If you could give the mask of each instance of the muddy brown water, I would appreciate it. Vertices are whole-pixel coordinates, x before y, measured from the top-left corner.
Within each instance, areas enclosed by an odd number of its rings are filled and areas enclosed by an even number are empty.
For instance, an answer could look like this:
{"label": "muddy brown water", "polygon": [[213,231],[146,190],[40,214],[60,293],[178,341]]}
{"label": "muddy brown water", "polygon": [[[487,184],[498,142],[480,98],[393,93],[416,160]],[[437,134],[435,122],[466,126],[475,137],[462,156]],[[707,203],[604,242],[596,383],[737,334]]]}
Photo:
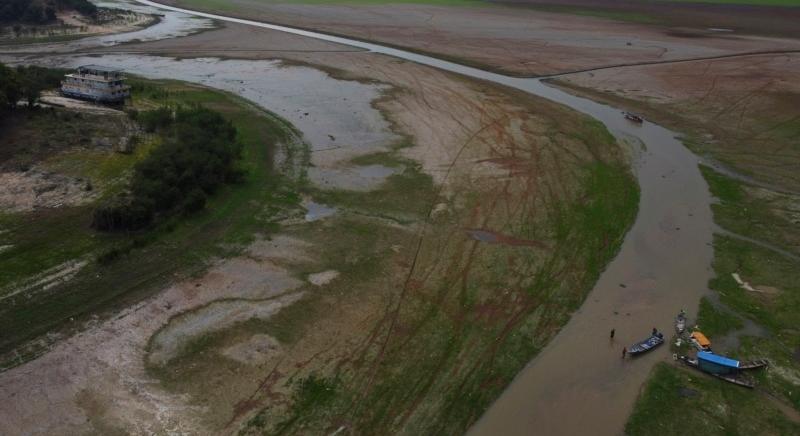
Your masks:
{"label": "muddy brown water", "polygon": [[[641,189],[640,211],[617,256],[608,266],[582,306],[546,348],[531,361],[469,432],[475,435],[518,434],[567,435],[587,434],[610,435],[622,433],[636,397],[654,363],[669,358],[667,346],[635,359],[621,359],[621,348],[646,337],[653,327],[670,332],[674,315],[683,307],[694,313],[712,274],[712,224],[709,191],[698,169],[698,158],[684,148],[675,133],[648,122],[638,125],[626,121],[617,109],[569,94],[536,79],[513,78],[389,47],[293,28],[164,6],[145,0],[135,0],[139,3],[195,16],[265,28],[352,46],[515,88],[568,106],[601,121],[617,138],[628,141],[639,139],[645,148],[634,153],[633,167]],[[609,330],[616,329],[616,339],[609,340]],[[145,65],[150,60],[138,57]]]}

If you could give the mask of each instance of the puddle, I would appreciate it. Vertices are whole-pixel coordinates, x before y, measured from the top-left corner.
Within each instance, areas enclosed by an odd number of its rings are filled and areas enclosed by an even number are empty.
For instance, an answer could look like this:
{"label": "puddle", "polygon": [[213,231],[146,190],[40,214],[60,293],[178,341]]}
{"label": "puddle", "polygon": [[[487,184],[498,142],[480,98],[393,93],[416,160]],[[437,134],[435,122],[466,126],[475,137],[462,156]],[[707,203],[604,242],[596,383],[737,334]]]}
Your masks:
{"label": "puddle", "polygon": [[[191,82],[234,93],[288,120],[302,133],[312,152],[309,179],[323,187],[343,189],[368,190],[378,185],[390,175],[401,170],[378,165],[358,167],[336,168],[340,164],[360,155],[384,151],[399,138],[390,130],[390,126],[381,113],[372,107],[372,102],[380,97],[388,86],[335,79],[324,72],[310,67],[284,65],[279,61],[222,60],[215,58],[176,59],[169,57],[141,55],[113,55],[97,56],[55,56],[38,59],[28,59],[23,62],[53,67],[72,68],[87,64],[113,65],[129,73],[153,79],[171,79]],[[10,64],[20,63],[10,58]]]}
{"label": "puddle", "polygon": [[316,221],[326,217],[334,215],[337,211],[336,208],[312,201],[305,201],[301,204],[307,211],[305,215],[305,221],[310,222]]}

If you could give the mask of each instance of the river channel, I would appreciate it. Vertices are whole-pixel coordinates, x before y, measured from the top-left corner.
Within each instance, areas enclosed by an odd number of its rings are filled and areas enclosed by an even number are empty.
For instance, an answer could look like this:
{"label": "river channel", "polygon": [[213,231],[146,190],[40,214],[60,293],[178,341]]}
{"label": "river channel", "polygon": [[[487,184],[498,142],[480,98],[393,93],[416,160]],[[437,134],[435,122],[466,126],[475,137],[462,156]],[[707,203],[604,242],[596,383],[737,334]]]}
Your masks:
{"label": "river channel", "polygon": [[[622,142],[633,144],[632,165],[641,190],[639,213],[617,256],[608,266],[584,303],[560,332],[524,369],[469,432],[475,435],[498,435],[531,434],[554,435],[621,434],[638,393],[654,364],[669,357],[667,346],[637,359],[620,359],[622,348],[648,336],[652,327],[670,332],[674,315],[683,308],[695,315],[700,297],[706,293],[711,271],[713,229],[708,188],[698,169],[699,159],[685,148],[676,133],[646,121],[642,125],[627,121],[618,109],[572,95],[545,83],[542,79],[510,77],[390,47],[294,28],[165,6],[146,0],[134,0],[143,5],[158,8],[168,17],[172,14],[228,22],[269,29],[341,44],[426,65],[476,79],[497,83],[557,102],[599,120]],[[135,72],[140,67],[151,77],[171,77],[164,58],[120,54],[109,58]],[[203,68],[203,62],[198,62],[180,78],[214,87],[221,87]],[[386,127],[363,117],[361,124],[378,135],[360,139],[375,146],[384,146],[389,139],[380,137]],[[223,87],[270,109],[268,101],[260,100],[244,85],[237,87],[229,80],[230,87]],[[318,147],[324,146],[324,139],[309,128]],[[615,340],[608,338],[611,328],[616,329]]]}

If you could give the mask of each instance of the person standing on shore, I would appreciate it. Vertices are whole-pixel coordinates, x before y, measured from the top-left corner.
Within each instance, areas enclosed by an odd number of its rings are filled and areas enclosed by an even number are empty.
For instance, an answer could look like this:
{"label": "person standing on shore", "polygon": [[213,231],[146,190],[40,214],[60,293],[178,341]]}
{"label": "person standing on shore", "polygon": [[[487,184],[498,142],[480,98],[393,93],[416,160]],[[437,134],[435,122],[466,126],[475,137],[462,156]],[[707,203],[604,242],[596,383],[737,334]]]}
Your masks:
{"label": "person standing on shore", "polygon": [[612,328],[610,332],[610,339],[614,339],[615,335],[615,329]]}

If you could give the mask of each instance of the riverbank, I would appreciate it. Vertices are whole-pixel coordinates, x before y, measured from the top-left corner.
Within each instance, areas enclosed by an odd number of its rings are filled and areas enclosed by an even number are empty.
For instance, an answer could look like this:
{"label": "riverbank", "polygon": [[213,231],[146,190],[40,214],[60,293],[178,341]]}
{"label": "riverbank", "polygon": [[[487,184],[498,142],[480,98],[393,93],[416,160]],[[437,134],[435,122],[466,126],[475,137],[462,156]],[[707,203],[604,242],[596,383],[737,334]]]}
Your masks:
{"label": "riverbank", "polygon": [[[55,23],[34,25],[30,24],[17,24],[0,27],[0,46],[7,45],[36,44],[68,41],[87,37],[130,32],[146,28],[157,24],[160,20],[159,16],[151,14],[145,14],[130,10],[103,7],[96,10],[93,16],[87,16],[77,11],[64,10],[56,13]],[[113,2],[109,3],[100,3],[109,6],[119,5]]]}
{"label": "riverbank", "polygon": [[[353,416],[365,428],[392,428],[393,414],[382,414],[388,409],[367,407],[369,403],[401,400],[390,408],[408,412],[407,424],[464,429],[536,350],[526,338],[542,344],[565,322],[619,242],[635,212],[636,186],[624,166],[627,158],[601,126],[567,109],[526,95],[483,83],[479,84],[423,66],[365,53],[323,53],[326,67],[340,77],[360,78],[360,87],[338,80],[338,89],[378,86],[361,72],[364,65],[397,88],[371,103],[387,116],[398,136],[369,137],[375,124],[351,124],[370,109],[357,107],[357,94],[345,96],[352,113],[332,124],[325,111],[312,105],[294,110],[286,104],[306,105],[291,88],[285,100],[275,96],[264,71],[273,71],[283,82],[307,89],[313,69],[269,62],[220,61],[113,56],[92,61],[135,62],[137,70],[188,78],[232,90],[267,107],[281,107],[285,116],[306,133],[311,145],[307,187],[300,192],[337,212],[317,222],[287,221],[284,242],[252,246],[247,253],[281,273],[280,283],[265,293],[252,285],[213,278],[247,266],[223,266],[207,272],[199,293],[207,296],[187,302],[177,297],[194,286],[194,281],[181,282],[141,306],[140,312],[168,320],[147,324],[162,329],[157,332],[134,326],[139,315],[122,316],[113,329],[133,328],[133,334],[119,338],[139,345],[122,347],[132,366],[143,341],[147,344],[147,376],[127,364],[109,376],[156,377],[164,385],[168,398],[185,398],[206,412],[175,406],[169,418],[193,427],[232,431],[246,421],[257,427],[267,413],[275,414],[269,425],[302,425],[304,421],[291,418],[304,403],[295,397],[295,380],[306,379],[310,387],[336,379],[338,395],[349,396],[363,392],[362,380],[373,379],[370,398]],[[128,422],[125,418],[95,406],[109,399],[102,391],[91,390],[81,401],[81,414],[96,417],[93,425]],[[329,172],[345,167],[384,175],[365,192],[341,187],[342,179]],[[419,384],[413,396],[396,396],[408,383],[379,368],[405,368],[438,386]],[[308,415],[304,424],[326,429],[340,402],[314,404],[322,410]],[[461,409],[439,414],[448,405],[437,392],[479,396]],[[263,321],[247,322],[230,314],[251,313],[254,298],[264,303]],[[261,351],[255,360],[239,358],[235,344],[254,342]],[[444,351],[440,358],[460,363],[415,368],[421,357]],[[19,376],[60,355],[56,352],[12,371]],[[457,347],[441,350],[437,346],[443,334],[461,338]],[[65,392],[82,383],[80,375],[61,382]],[[239,296],[229,302],[219,300],[220,286]],[[268,377],[270,394],[253,382]],[[341,98],[329,101],[333,113],[342,108]],[[496,363],[486,366],[482,353],[492,353]],[[25,403],[36,417],[36,396]],[[96,329],[79,338],[104,338]],[[513,314],[511,325],[493,313]],[[66,341],[63,353],[81,343]],[[508,262],[502,272],[488,266]],[[255,278],[250,266],[240,277]],[[435,422],[426,418],[428,412],[442,417]],[[222,314],[230,321],[214,327]],[[489,379],[495,387],[487,391],[483,385]],[[79,374],[107,369],[85,368]],[[238,80],[227,77],[223,72],[236,73]],[[284,307],[301,293],[303,299]],[[467,372],[446,372],[458,366]],[[220,70],[210,77],[208,67]]]}
{"label": "riverbank", "polygon": [[717,228],[714,240],[714,278],[708,284],[713,291],[696,321],[702,331],[709,333],[716,352],[740,359],[768,358],[772,367],[758,377],[758,388],[754,393],[716,380],[704,380],[702,374],[686,374],[684,368],[662,364],[651,377],[626,428],[631,435],[681,431],[687,425],[712,431],[749,429],[780,434],[797,432],[799,403],[796,395],[800,371],[797,351],[800,346],[795,328],[800,312],[797,306],[798,254],[797,226],[800,221],[797,169],[800,164],[797,155],[797,99],[800,93],[791,80],[781,79],[796,74],[797,56],[789,54],[622,69],[565,77],[558,82],[574,92],[640,112],[648,118],[671,125],[687,126],[686,145],[704,156],[703,173],[717,201],[712,207]]}
{"label": "riverbank", "polygon": [[[624,12],[617,15],[559,13],[530,7],[523,2],[422,1],[411,4],[377,4],[373,2],[346,3],[335,0],[308,3],[238,0],[225,1],[193,0],[159,0],[160,3],[228,16],[284,25],[377,43],[511,76],[535,77],[616,65],[693,58],[763,50],[799,49],[798,42],[788,38],[797,33],[795,24],[800,18],[800,9],[793,8],[777,11],[768,8],[720,13],[719,25],[703,25],[703,19],[697,19],[699,5],[673,4],[668,5],[670,19],[639,22],[626,21]],[[753,23],[760,21],[758,26],[735,25],[730,33],[714,30],[729,21]],[[632,5],[629,9],[660,7]],[[704,11],[705,20],[712,22],[709,11]]]}

